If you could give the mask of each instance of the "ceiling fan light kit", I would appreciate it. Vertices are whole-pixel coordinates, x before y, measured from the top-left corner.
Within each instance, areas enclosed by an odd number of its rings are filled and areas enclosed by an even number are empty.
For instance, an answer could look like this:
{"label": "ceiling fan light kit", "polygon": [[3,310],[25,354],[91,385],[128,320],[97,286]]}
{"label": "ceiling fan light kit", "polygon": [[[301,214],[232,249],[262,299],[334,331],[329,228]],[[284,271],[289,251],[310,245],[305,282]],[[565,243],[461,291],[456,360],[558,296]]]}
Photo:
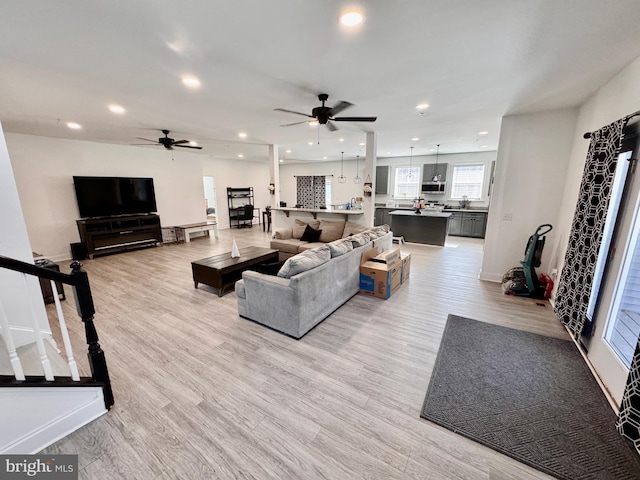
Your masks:
{"label": "ceiling fan light kit", "polygon": [[200,150],[203,148],[192,144],[196,143],[186,139],[180,140],[176,140],[168,136],[171,131],[162,128],[161,132],[166,136],[160,137],[157,141],[139,137],[135,137],[138,139],[153,143],[139,144],[132,144],[135,145],[147,146],[150,145],[161,145],[165,148],[169,150],[173,150],[173,147],[187,148]]}
{"label": "ceiling fan light kit", "polygon": [[[322,125],[326,125],[330,131],[334,131],[338,129],[332,122],[338,122],[342,121],[353,122],[373,122],[377,120],[377,117],[335,117],[333,116],[352,106],[351,102],[341,101],[333,107],[324,106],[328,98],[328,94],[323,93],[318,95],[318,99],[322,102],[321,106],[313,108],[311,115],[304,113],[282,108],[277,108],[273,110],[304,116],[312,119]],[[287,127],[304,123],[309,123],[309,120],[280,125],[283,127]]]}

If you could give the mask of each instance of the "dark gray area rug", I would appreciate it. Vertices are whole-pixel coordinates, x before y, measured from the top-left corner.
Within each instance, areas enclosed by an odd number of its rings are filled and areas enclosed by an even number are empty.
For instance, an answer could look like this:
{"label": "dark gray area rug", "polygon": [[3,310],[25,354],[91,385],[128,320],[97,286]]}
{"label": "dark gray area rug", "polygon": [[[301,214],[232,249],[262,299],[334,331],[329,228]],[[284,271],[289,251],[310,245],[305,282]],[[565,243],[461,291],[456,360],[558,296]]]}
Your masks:
{"label": "dark gray area rug", "polygon": [[449,315],[423,407],[421,417],[509,456],[538,470],[561,479],[573,480],[640,479],[640,457],[629,441],[619,435],[615,426],[616,416],[572,341],[552,338],[455,316]]}

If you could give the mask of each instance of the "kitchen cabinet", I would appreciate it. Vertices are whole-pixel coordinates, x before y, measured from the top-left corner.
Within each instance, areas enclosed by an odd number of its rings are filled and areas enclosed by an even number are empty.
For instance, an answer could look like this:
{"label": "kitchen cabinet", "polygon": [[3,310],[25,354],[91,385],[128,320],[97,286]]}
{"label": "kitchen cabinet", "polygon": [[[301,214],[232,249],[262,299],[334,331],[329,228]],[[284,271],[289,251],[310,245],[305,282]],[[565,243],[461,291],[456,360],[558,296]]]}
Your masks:
{"label": "kitchen cabinet", "polygon": [[376,166],[376,175],[375,194],[388,194],[389,186],[389,171],[390,167],[388,166]]}
{"label": "kitchen cabinet", "polygon": [[487,216],[487,212],[483,212],[453,211],[449,223],[449,227],[448,234],[454,236],[461,236],[477,238],[484,238],[486,229]]}
{"label": "kitchen cabinet", "polygon": [[387,224],[385,225],[391,225],[391,217],[389,213],[390,212],[398,209],[394,208],[377,208],[374,217],[375,226]]}
{"label": "kitchen cabinet", "polygon": [[446,180],[448,165],[447,163],[438,163],[436,169],[436,164],[423,164],[423,173],[422,182],[425,183],[432,182],[433,176],[437,173],[441,175],[440,182],[445,182]]}
{"label": "kitchen cabinet", "polygon": [[450,235],[461,236],[462,232],[462,219],[463,215],[462,212],[452,212],[452,215],[449,220],[449,227],[448,234]]}

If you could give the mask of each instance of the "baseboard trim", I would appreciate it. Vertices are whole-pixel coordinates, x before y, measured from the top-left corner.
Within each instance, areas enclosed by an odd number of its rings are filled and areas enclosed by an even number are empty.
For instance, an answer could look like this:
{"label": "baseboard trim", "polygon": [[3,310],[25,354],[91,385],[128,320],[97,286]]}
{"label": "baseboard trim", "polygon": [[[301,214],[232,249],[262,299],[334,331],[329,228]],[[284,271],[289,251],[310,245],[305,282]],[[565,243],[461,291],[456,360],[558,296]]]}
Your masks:
{"label": "baseboard trim", "polygon": [[477,277],[481,280],[488,281],[498,283],[502,283],[503,274],[499,274],[491,273],[480,272],[479,276]]}
{"label": "baseboard trim", "polygon": [[[68,395],[70,388],[49,388],[41,395],[29,388],[33,395],[37,395],[48,406],[32,413],[35,417],[38,413],[42,420],[42,424],[31,428],[21,434],[17,434],[16,440],[8,441],[0,450],[1,454],[36,454],[48,446],[63,438],[106,413],[102,388],[97,386],[92,392],[85,387],[80,387],[81,395],[77,404],[74,408],[62,407],[57,415],[46,412],[47,408],[51,408],[52,398],[45,393],[58,391],[59,395]],[[8,414],[9,409],[3,409]]]}

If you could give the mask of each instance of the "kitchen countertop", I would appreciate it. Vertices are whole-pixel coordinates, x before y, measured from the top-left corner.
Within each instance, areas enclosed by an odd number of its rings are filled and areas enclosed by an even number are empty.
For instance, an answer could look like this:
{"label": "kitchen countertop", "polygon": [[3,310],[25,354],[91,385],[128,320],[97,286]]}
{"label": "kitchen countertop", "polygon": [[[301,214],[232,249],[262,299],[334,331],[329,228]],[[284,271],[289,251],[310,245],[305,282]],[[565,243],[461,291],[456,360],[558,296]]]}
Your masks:
{"label": "kitchen countertop", "polygon": [[476,213],[474,212],[481,213],[488,213],[488,209],[478,208],[468,208],[464,209],[458,208],[445,208],[444,211],[459,212],[465,212]]}
{"label": "kitchen countertop", "polygon": [[451,213],[441,212],[430,212],[422,210],[420,214],[414,213],[414,210],[395,210],[388,213],[391,215],[405,216],[416,217],[429,217],[448,218],[452,215]]}

